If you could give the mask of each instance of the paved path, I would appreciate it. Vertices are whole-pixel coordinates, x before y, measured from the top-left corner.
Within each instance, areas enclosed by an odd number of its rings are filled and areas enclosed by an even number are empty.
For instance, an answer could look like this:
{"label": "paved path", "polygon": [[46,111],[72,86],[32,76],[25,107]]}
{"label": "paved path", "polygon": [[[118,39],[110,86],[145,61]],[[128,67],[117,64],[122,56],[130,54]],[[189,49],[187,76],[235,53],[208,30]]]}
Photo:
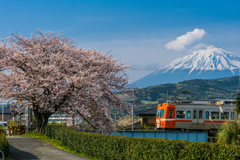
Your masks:
{"label": "paved path", "polygon": [[49,143],[38,139],[26,137],[18,137],[14,136],[12,137],[7,137],[8,141],[10,145],[10,157],[15,160],[89,160],[89,159],[79,156],[75,154],[64,151],[57,148],[56,148]]}

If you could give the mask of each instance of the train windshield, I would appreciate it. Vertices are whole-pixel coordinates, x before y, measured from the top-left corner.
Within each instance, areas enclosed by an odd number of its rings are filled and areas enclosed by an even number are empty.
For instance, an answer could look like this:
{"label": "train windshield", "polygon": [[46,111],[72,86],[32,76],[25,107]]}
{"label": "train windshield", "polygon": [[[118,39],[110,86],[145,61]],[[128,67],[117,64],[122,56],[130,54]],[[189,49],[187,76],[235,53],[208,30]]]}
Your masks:
{"label": "train windshield", "polygon": [[157,113],[157,117],[160,117],[160,110],[158,110]]}
{"label": "train windshield", "polygon": [[160,118],[164,117],[165,109],[161,109],[160,114]]}

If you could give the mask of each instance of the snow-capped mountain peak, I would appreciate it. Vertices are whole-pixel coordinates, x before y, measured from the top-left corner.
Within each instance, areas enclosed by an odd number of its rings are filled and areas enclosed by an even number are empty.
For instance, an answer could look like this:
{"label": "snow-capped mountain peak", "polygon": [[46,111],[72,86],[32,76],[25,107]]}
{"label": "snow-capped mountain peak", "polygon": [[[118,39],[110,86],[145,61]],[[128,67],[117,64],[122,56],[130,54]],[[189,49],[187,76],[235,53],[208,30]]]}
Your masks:
{"label": "snow-capped mountain peak", "polygon": [[182,58],[178,58],[173,61],[168,65],[132,83],[131,85],[135,85],[142,88],[145,87],[157,85],[167,83],[176,83],[180,82],[184,80],[199,79],[214,79],[219,78],[230,77],[235,76],[237,72],[233,71],[240,68],[240,57],[233,55],[226,51],[220,48],[213,45],[203,44],[198,44],[187,52]]}
{"label": "snow-capped mountain peak", "polygon": [[182,58],[179,58],[173,61],[168,65],[161,69],[165,69],[165,72],[172,70],[172,72],[177,69],[182,69],[180,70],[186,69],[190,69],[190,70],[189,74],[195,70],[200,72],[199,73],[204,70],[224,70],[228,69],[232,71],[232,73],[234,69],[240,68],[240,57],[233,55],[226,51],[213,45],[204,44],[200,43],[188,51],[186,55]]}

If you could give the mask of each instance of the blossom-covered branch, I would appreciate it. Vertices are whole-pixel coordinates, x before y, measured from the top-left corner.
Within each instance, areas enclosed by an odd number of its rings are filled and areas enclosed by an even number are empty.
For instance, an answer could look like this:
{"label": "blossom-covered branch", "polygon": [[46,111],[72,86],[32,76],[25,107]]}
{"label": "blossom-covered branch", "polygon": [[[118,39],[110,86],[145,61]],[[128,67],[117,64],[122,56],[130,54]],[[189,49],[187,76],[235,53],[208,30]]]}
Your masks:
{"label": "blossom-covered branch", "polygon": [[107,53],[104,54],[96,50],[80,48],[76,46],[72,40],[63,37],[59,34],[47,33],[42,33],[39,29],[37,33],[28,38],[18,34],[13,34],[5,40],[0,43],[0,66],[1,70],[0,77],[0,96],[7,99],[23,101],[27,101],[31,106],[34,112],[34,115],[37,121],[37,131],[42,131],[46,125],[49,117],[60,109],[65,112],[72,111],[77,111],[83,115],[86,119],[90,120],[92,125],[101,130],[112,127],[113,122],[110,114],[113,109],[121,113],[128,111],[128,107],[117,94],[117,92],[125,91],[129,80],[124,70],[129,66],[124,66]]}

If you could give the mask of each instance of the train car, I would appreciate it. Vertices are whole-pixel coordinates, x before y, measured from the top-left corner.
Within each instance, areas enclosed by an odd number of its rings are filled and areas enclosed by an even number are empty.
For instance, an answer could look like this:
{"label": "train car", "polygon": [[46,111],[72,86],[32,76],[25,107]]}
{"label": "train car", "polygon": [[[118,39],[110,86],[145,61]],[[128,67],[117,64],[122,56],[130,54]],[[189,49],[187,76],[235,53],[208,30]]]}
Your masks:
{"label": "train car", "polygon": [[229,101],[221,101],[214,103],[210,101],[201,101],[203,102],[197,101],[192,101],[188,103],[177,103],[173,104],[165,103],[159,104],[157,108],[156,121],[156,130],[168,131],[175,130],[188,131],[195,130],[202,130],[215,131],[221,127],[224,122],[228,121],[232,121],[237,120],[237,115],[235,111],[236,107],[231,100]]}

